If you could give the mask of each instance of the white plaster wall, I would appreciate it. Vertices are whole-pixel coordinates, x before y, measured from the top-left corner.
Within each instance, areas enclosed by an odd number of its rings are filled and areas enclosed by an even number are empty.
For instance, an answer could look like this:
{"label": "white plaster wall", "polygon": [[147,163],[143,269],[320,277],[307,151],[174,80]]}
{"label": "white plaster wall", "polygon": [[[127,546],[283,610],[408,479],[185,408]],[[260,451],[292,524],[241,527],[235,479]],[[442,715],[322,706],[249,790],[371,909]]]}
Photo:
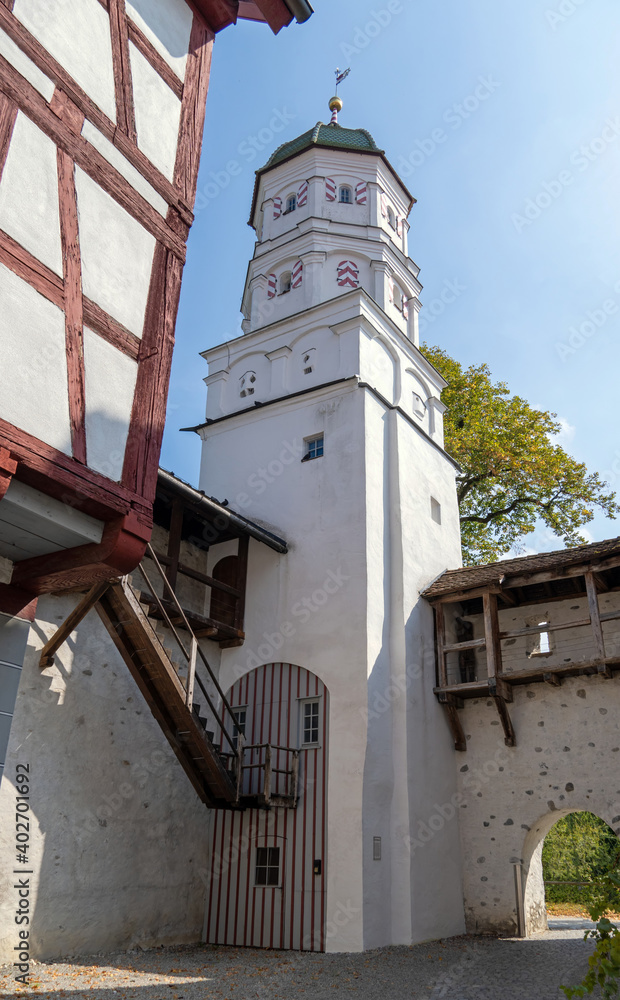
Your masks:
{"label": "white plaster wall", "polygon": [[86,422],[87,459],[89,466],[114,481],[120,481],[137,377],[137,362],[123,354],[91,330],[85,327],[84,336]]}
{"label": "white plaster wall", "polygon": [[[558,689],[541,683],[514,687],[514,701],[508,707],[516,733],[517,747],[506,749],[496,708],[488,698],[465,701],[465,708],[459,713],[467,738],[468,752],[453,755],[463,801],[459,816],[464,864],[463,872],[468,930],[514,932],[516,928],[516,907],[512,864],[523,861],[526,883],[528,867],[541,840],[554,822],[568,811],[586,810],[595,813],[620,834],[620,787],[618,761],[620,750],[620,688],[616,679],[607,681],[596,676],[567,678]],[[533,893],[528,901],[531,914]]]}
{"label": "white plaster wall", "polygon": [[78,205],[80,241],[82,260],[82,277],[84,294],[95,301],[136,335],[141,337],[156,239],[146,230],[80,168],[76,166],[76,185]]}
{"label": "white plaster wall", "polygon": [[[328,392],[278,405],[212,428],[204,449],[201,484],[211,494],[228,496],[232,508],[271,526],[289,540],[290,552],[282,557],[256,542],[250,544],[245,646],[221,652],[220,682],[225,690],[243,674],[264,662],[293,662],[317,674],[330,691],[330,762],[328,797],[328,923],[340,909],[351,906],[353,915],[329,941],[332,951],[359,951],[363,946],[362,854],[362,789],[366,734],[366,577],[364,548],[365,502],[363,490],[350,488],[352,483],[363,481],[363,395],[338,387]],[[303,437],[324,431],[325,458],[301,463]],[[238,458],[233,465],[227,460],[232,451]]]}
{"label": "white plaster wall", "polygon": [[56,273],[63,276],[58,200],[58,183],[56,149],[54,143],[23,114],[19,111],[16,121],[0,186],[0,227]]}
{"label": "white plaster wall", "polygon": [[0,29],[0,54],[22,74],[41,94],[49,102],[53,95],[56,86],[17,45],[4,30]]}
{"label": "white plaster wall", "polygon": [[184,79],[186,63],[193,17],[192,10],[184,0],[127,0],[126,9],[130,18],[142,31],[179,78]]}
{"label": "white plaster wall", "polygon": [[111,46],[109,17],[97,0],[71,0],[71,4],[63,0],[15,0],[14,11],[16,16],[68,72],[97,105],[112,121],[116,121],[116,111]]}
{"label": "white plaster wall", "polygon": [[180,120],[181,103],[175,94],[131,41],[129,44],[138,145],[161,172],[171,180],[173,179]]}
{"label": "white plaster wall", "polygon": [[155,190],[142,175],[125,157],[91,122],[86,119],[82,129],[82,136],[94,146],[122,176],[126,178],[138,193],[142,195],[161,215],[165,216],[168,207],[167,203]]}
{"label": "white plaster wall", "polygon": [[11,271],[0,264],[0,300],[2,304],[2,327],[0,333],[0,368],[9,374],[10,392],[4,392],[0,399],[0,413],[4,419],[67,454],[71,454],[64,313]]}
{"label": "white plaster wall", "polygon": [[75,596],[40,598],[36,620],[31,629],[16,704],[5,773],[0,790],[0,962],[12,962],[15,936],[13,883],[15,764],[30,764],[32,824],[32,918],[30,926],[33,957],[40,958],[197,941],[200,937],[203,917],[209,814],[198,798],[101,623],[93,610],[57,655],[55,665],[41,672],[37,660],[42,644],[75,605]]}

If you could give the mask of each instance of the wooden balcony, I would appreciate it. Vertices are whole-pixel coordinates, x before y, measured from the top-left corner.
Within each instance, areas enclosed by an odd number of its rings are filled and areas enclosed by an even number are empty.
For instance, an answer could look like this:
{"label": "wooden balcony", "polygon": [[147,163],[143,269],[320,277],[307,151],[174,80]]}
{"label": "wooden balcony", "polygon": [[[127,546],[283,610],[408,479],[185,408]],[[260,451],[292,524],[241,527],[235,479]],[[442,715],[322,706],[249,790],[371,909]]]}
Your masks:
{"label": "wooden balcony", "polygon": [[506,745],[515,747],[517,738],[511,720],[509,707],[515,686],[541,682],[557,688],[566,677],[596,675],[610,680],[620,668],[620,631],[613,624],[620,621],[620,538],[601,543],[445,573],[422,594],[433,605],[435,614],[437,679],[434,691],[445,710],[457,751],[466,749],[466,742],[458,711],[467,699],[490,698],[494,700],[504,732]]}

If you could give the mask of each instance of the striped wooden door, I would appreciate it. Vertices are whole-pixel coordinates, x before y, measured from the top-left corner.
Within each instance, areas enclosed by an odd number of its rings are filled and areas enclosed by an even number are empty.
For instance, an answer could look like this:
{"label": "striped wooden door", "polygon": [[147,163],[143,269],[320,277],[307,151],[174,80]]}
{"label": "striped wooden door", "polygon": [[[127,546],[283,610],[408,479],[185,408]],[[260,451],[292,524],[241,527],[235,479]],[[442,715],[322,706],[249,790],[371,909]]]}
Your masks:
{"label": "striped wooden door", "polygon": [[[208,895],[206,939],[208,943],[255,947],[323,951],[325,947],[325,898],[327,851],[326,836],[326,804],[329,702],[327,689],[315,675],[295,665],[278,663],[261,666],[238,681],[227,695],[234,710],[245,715],[246,744],[269,744],[300,748],[299,800],[297,808],[248,809],[243,812],[215,811]],[[258,792],[263,770],[255,768],[245,774],[244,793]],[[272,793],[286,794],[286,776],[274,772]],[[273,752],[273,768],[285,770],[290,766],[283,752]],[[259,751],[246,753],[246,763],[259,762]]]}

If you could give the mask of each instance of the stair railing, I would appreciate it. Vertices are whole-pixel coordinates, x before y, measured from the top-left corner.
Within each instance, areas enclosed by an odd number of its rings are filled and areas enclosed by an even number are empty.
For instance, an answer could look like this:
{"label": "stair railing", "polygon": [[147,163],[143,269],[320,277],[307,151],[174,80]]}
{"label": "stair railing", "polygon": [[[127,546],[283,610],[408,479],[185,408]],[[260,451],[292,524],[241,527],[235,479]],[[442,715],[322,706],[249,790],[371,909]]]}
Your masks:
{"label": "stair railing", "polygon": [[[299,756],[300,750],[268,743],[259,744],[245,745],[243,750],[251,752],[257,751],[259,755],[259,763],[244,764],[245,769],[249,771],[256,769],[264,771],[263,793],[265,804],[269,804],[272,797],[273,775],[282,774],[287,776],[287,796],[295,806],[298,792]],[[291,768],[281,768],[273,767],[273,751],[292,755]],[[264,762],[260,761],[260,756],[263,749],[266,753]]]}
{"label": "stair railing", "polygon": [[[194,633],[170,583],[150,543],[147,546],[147,552],[154,564],[191,639],[191,648],[187,650],[184,643],[151,582],[142,562],[138,565],[138,569],[155,601],[159,611],[174,635],[176,641],[188,664],[188,675],[186,685],[186,705],[191,709],[195,682],[199,686],[216,720],[218,720],[223,734],[231,748],[231,753],[226,755],[234,758],[237,766],[237,783],[243,766],[243,735],[230,705]],[[196,670],[197,655],[200,657],[222,701],[222,711],[220,715]],[[232,725],[232,729],[237,739],[236,748],[233,738],[229,733],[225,721],[227,716]]]}

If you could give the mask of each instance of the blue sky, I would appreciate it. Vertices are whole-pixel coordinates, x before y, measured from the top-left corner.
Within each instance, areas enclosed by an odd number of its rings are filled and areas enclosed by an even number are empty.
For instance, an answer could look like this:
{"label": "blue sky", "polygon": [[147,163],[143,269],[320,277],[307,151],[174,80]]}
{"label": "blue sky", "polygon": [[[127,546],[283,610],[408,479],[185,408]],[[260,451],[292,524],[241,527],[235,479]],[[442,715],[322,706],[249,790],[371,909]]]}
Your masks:
{"label": "blue sky", "polygon": [[[247,263],[253,251],[253,232],[247,225],[255,171],[279,144],[330,118],[326,103],[333,92],[335,66],[352,68],[340,91],[344,104],[340,124],[369,129],[418,201],[410,217],[410,254],[421,268],[423,338],[441,346],[465,364],[487,362],[494,376],[533,404],[558,413],[565,427],[561,444],[620,491],[619,367],[620,295],[620,89],[618,0],[521,0],[520,4],[416,0],[314,0],[315,14],[305,25],[292,25],[274,38],[266,26],[245,22],[226,30],[216,39],[195,223],[190,236],[178,321],[162,464],[190,482],[198,483],[199,437],[177,431],[204,418],[206,365],[197,352],[241,333],[239,309]],[[620,533],[619,524],[600,516],[588,526],[595,540]],[[561,547],[557,538],[538,531],[526,544],[540,549]],[[455,303],[441,310],[441,291],[448,280],[462,289]]]}

